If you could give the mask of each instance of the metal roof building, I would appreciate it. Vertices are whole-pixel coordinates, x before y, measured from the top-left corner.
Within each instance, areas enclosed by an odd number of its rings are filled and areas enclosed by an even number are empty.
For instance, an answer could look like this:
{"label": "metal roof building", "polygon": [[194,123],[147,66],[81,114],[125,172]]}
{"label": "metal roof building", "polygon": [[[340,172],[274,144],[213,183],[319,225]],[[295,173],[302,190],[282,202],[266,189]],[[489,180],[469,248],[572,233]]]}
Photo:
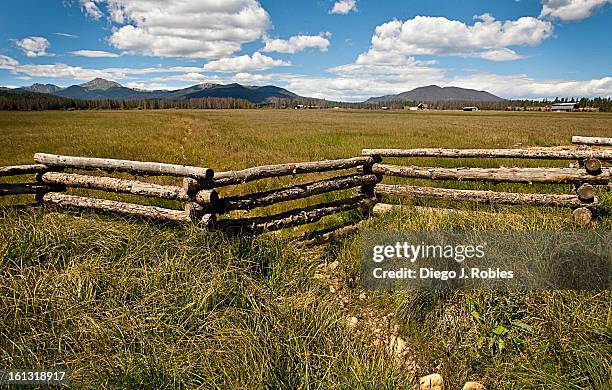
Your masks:
{"label": "metal roof building", "polygon": [[572,111],[575,109],[579,108],[579,103],[575,103],[572,102],[568,103],[556,103],[552,104],[551,109],[553,111]]}

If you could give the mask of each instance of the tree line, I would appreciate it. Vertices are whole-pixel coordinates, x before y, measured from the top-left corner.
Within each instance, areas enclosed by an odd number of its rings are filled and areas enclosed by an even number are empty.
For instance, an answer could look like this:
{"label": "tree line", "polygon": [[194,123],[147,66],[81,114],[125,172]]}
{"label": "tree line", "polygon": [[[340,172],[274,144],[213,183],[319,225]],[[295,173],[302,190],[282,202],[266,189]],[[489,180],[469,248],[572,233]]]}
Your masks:
{"label": "tree line", "polygon": [[421,103],[426,103],[429,109],[444,110],[453,110],[460,109],[465,106],[476,106],[483,110],[543,110],[555,103],[564,102],[574,102],[579,103],[580,107],[589,107],[602,112],[612,112],[612,98],[557,98],[553,100],[506,100],[491,102],[455,101],[415,101],[395,100],[353,103],[349,102],[339,102],[312,98],[272,99],[268,102],[263,104],[256,104],[244,99],[224,97],[213,97],[190,99],[109,99],[89,100],[71,99],[48,94],[16,90],[0,90],[0,110],[34,111],[41,110],[74,110],[107,109],[111,110],[134,109],[235,109],[268,108],[282,109],[309,108],[380,109],[384,107],[391,109],[401,109],[408,106],[415,106]]}
{"label": "tree line", "polygon": [[189,99],[108,99],[90,100],[72,99],[46,94],[24,91],[0,90],[0,110],[34,111],[43,110],[71,110],[104,109],[114,110],[129,109],[230,109],[255,108],[256,105],[244,99],[212,97]]}

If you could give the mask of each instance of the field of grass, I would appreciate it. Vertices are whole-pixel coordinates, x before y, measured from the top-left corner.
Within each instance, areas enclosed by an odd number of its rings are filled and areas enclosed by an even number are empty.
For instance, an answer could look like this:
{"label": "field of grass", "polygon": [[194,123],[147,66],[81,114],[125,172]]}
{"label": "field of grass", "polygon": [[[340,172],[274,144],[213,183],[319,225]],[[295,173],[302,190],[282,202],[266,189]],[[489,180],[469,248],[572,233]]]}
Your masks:
{"label": "field of grass", "polygon": [[[354,236],[314,250],[295,248],[284,235],[237,239],[191,227],[169,227],[91,213],[64,213],[52,208],[21,209],[11,206],[27,199],[0,200],[0,290],[0,368],[70,368],[74,387],[112,388],[411,388],[419,376],[440,371],[453,389],[470,379],[484,382],[488,388],[609,389],[612,355],[612,293],[600,292],[493,293],[489,292],[426,293],[405,291],[368,293],[368,302],[338,299],[359,294],[359,236]],[[0,112],[0,165],[29,164],[35,152],[154,161],[213,167],[216,171],[246,168],[254,165],[359,156],[362,148],[556,146],[569,144],[572,135],[612,136],[612,114],[595,113],[439,112],[296,110],[225,110],[205,111],[171,110],[159,111]],[[568,211],[534,207],[495,207],[466,204],[452,206],[496,212],[466,216],[421,214],[409,211],[371,218],[368,229],[435,229],[556,230],[577,228]],[[415,360],[414,370],[407,370],[386,350],[355,335],[346,325],[348,316],[360,318],[365,309],[393,314]],[[567,162],[421,159],[401,161],[450,166],[543,165],[566,166]],[[468,184],[459,187],[568,193],[570,187]],[[290,177],[228,188],[227,193],[274,188],[296,182]],[[333,276],[340,283],[334,290],[315,276],[321,263],[339,262]],[[602,190],[603,216],[591,229],[611,229],[611,193]],[[331,198],[324,195],[309,200],[265,208],[260,213],[274,213],[293,206]],[[413,204],[449,206],[442,202],[409,201]],[[350,217],[327,218],[322,226]],[[310,181],[326,175],[312,175],[297,180]]]}

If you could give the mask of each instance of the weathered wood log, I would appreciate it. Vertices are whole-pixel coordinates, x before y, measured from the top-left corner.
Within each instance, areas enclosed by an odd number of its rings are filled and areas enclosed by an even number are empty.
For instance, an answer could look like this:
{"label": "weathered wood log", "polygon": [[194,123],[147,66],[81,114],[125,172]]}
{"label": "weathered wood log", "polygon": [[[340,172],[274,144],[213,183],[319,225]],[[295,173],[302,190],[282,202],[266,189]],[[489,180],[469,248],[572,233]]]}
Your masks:
{"label": "weathered wood log", "polygon": [[263,207],[274,204],[308,197],[319,194],[351,188],[366,184],[375,184],[380,180],[376,175],[370,174],[353,174],[297,185],[291,187],[244,195],[228,197],[221,199],[221,211],[225,212],[233,210],[249,210],[259,207]]}
{"label": "weathered wood log", "polygon": [[591,158],[592,159],[586,159],[584,162],[584,166],[587,172],[592,175],[598,175],[602,173],[602,164],[600,160]]}
{"label": "weathered wood log", "polygon": [[175,210],[152,206],[148,206],[108,200],[62,194],[53,192],[49,192],[43,196],[43,201],[67,207],[85,208],[100,211],[129,215],[134,215],[151,219],[156,220],[179,223],[187,223],[191,221],[188,215],[182,210]]}
{"label": "weathered wood log", "polygon": [[215,190],[211,190],[207,189],[208,190],[204,190],[198,191],[195,195],[195,202],[209,209],[214,206],[216,209],[219,202],[219,195]]}
{"label": "weathered wood log", "polygon": [[584,182],[594,184],[607,184],[609,180],[609,174],[607,170],[600,175],[590,175],[584,170],[576,168],[441,168],[435,167],[401,166],[386,164],[375,164],[372,171],[377,174],[410,178],[441,180],[476,181],[491,182],[528,183],[555,183],[559,184],[566,183]]}
{"label": "weathered wood log", "polygon": [[208,189],[212,188],[212,180],[198,180],[190,178],[183,178],[183,188],[189,195],[194,194],[198,191],[204,189]]}
{"label": "weathered wood log", "polygon": [[587,224],[591,222],[592,220],[593,215],[590,209],[589,209],[585,207],[581,207],[583,208],[578,208],[573,211],[573,215],[576,222],[580,224]]}
{"label": "weathered wood log", "polygon": [[591,145],[595,146],[599,145],[612,146],[612,138],[600,137],[593,137],[577,136],[573,136],[572,139],[572,144]]}
{"label": "weathered wood log", "polygon": [[[583,202],[575,195],[539,194],[517,193],[476,190],[466,190],[426,187],[403,185],[394,185],[378,184],[375,189],[378,193],[386,195],[406,196],[413,197],[422,197],[458,201],[468,201],[492,204],[526,205],[539,206],[549,206],[575,208],[584,206]],[[591,202],[595,199],[591,198]]]}
{"label": "weathered wood log", "polygon": [[132,180],[107,177],[83,175],[57,172],[48,172],[41,175],[41,180],[46,183],[81,188],[100,190],[112,192],[133,194],[141,196],[182,201],[189,201],[190,197],[183,188],[176,186],[169,186]]}
{"label": "weathered wood log", "polygon": [[383,157],[433,157],[456,158],[517,158],[540,159],[558,159],[571,160],[592,158],[596,158],[604,160],[612,160],[612,150],[587,150],[565,149],[540,148],[528,149],[456,149],[434,148],[423,148],[419,149],[362,149],[362,155],[375,155]]}
{"label": "weathered wood log", "polygon": [[371,164],[376,160],[372,157],[367,156],[365,157],[359,157],[335,160],[328,160],[309,162],[281,164],[261,166],[249,168],[242,170],[222,172],[216,173],[213,180],[214,187],[218,187],[243,183],[266,178],[308,173],[321,172],[347,169],[367,164]]}
{"label": "weathered wood log", "polygon": [[61,190],[61,187],[43,184],[44,183],[16,183],[14,184],[0,184],[0,196],[9,195],[32,194],[36,194],[48,192]]}
{"label": "weathered wood log", "polygon": [[39,163],[49,166],[70,168],[88,170],[96,170],[124,172],[135,174],[186,177],[203,180],[210,180],[214,175],[214,171],[209,168],[196,167],[163,163],[97,158],[89,158],[36,153],[34,156],[34,160]]}
{"label": "weathered wood log", "polygon": [[218,221],[216,225],[218,229],[226,231],[230,233],[247,233],[254,234],[277,230],[316,222],[326,216],[350,210],[358,209],[367,206],[374,201],[363,196],[357,196],[351,198],[343,199],[292,210],[285,212],[269,216],[245,218],[243,219],[226,219]]}
{"label": "weathered wood log", "polygon": [[365,221],[362,220],[356,223],[352,222],[344,225],[336,226],[307,233],[297,239],[296,243],[298,247],[308,247],[325,244],[336,238],[357,232],[364,225]]}
{"label": "weathered wood log", "polygon": [[44,172],[48,170],[48,168],[46,165],[38,164],[33,164],[31,165],[24,165],[10,166],[0,167],[0,177],[21,175],[26,174],[34,174]]}

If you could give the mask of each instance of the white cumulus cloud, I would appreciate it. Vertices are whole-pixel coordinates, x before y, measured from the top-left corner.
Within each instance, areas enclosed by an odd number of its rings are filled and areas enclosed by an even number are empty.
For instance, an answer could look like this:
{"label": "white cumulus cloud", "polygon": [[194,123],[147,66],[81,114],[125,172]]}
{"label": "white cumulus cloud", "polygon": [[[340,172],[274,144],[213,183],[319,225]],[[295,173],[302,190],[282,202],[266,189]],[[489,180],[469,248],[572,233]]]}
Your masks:
{"label": "white cumulus cloud", "polygon": [[79,50],[75,51],[72,51],[69,53],[75,56],[79,56],[93,58],[112,58],[119,57],[119,54],[114,53],[105,51],[91,50]]}
{"label": "white cumulus cloud", "polygon": [[36,57],[48,55],[46,52],[46,50],[50,45],[49,41],[43,37],[31,36],[15,41],[15,45],[20,49],[21,49],[24,54],[29,57]]}
{"label": "white cumulus cloud", "polygon": [[612,77],[604,77],[600,79],[582,80],[538,80],[524,74],[506,75],[499,75],[487,73],[476,73],[471,75],[452,78],[446,81],[451,85],[482,90],[486,90],[496,95],[508,98],[531,98],[535,99],[544,98],[567,97],[592,97],[596,96],[607,97],[612,97]]}
{"label": "white cumulus cloud", "polygon": [[355,0],[340,0],[335,2],[332,8],[329,12],[332,14],[340,14],[344,15],[347,14],[352,11],[357,11],[357,1]]}
{"label": "white cumulus cloud", "polygon": [[100,19],[103,15],[102,10],[101,12],[94,0],[80,0],[81,9],[82,9],[84,13],[88,15],[90,17],[96,20]]}
{"label": "white cumulus cloud", "polygon": [[564,21],[572,21],[581,20],[589,17],[598,9],[608,4],[612,3],[612,0],[542,0],[542,9],[540,17],[544,17],[557,18]]}
{"label": "white cumulus cloud", "polygon": [[2,55],[0,55],[0,69],[6,69],[11,70],[18,66],[19,62],[16,60],[10,57]]}
{"label": "white cumulus cloud", "polygon": [[479,57],[485,59],[492,61],[509,61],[521,59],[526,57],[520,55],[514,51],[508,48],[501,48],[503,49],[498,49],[482,52],[478,54]]}
{"label": "white cumulus cloud", "polygon": [[[270,24],[269,15],[256,0],[97,0],[81,2],[81,6],[87,14],[96,19],[97,13],[104,9],[109,20],[114,24],[112,32],[107,41],[111,45],[132,54],[167,57],[205,58],[210,59],[227,57],[240,50],[241,44],[260,39]],[[106,4],[104,8],[98,6]]]}
{"label": "white cumulus cloud", "polygon": [[327,51],[330,44],[328,37],[332,34],[326,33],[324,34],[312,36],[308,35],[299,35],[293,36],[286,40],[282,39],[272,39],[266,36],[264,38],[265,46],[261,51],[268,52],[295,53],[304,50],[307,48],[316,48],[322,51]]}
{"label": "white cumulus cloud", "polygon": [[488,13],[475,17],[474,25],[468,25],[462,22],[441,17],[417,16],[404,22],[395,20],[377,26],[371,41],[371,46],[368,52],[362,54],[357,58],[357,63],[387,63],[395,61],[410,55],[440,55],[473,56],[496,60],[508,60],[521,58],[518,54],[511,50],[507,46],[530,45],[536,45],[552,35],[553,29],[552,23],[531,17],[522,17],[516,20],[498,21]]}
{"label": "white cumulus cloud", "polygon": [[203,69],[207,71],[222,72],[244,72],[265,70],[280,66],[288,66],[291,64],[285,61],[271,58],[256,51],[252,56],[246,55],[234,57],[223,58],[215,61],[211,61],[204,65]]}

